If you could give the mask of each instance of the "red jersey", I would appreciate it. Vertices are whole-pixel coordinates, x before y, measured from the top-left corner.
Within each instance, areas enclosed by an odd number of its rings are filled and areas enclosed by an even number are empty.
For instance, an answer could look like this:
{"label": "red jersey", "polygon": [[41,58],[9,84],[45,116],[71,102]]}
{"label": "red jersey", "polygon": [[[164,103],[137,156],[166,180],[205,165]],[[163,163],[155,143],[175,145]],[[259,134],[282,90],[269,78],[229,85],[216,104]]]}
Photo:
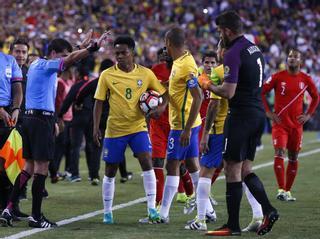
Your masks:
{"label": "red jersey", "polygon": [[[166,63],[161,63],[153,66],[151,70],[152,70],[158,79],[161,83],[165,83],[168,82],[171,71],[171,70],[168,69]],[[168,117],[168,106],[165,111],[162,114],[159,119],[150,119],[150,125],[154,124],[169,125]]]}
{"label": "red jersey", "polygon": [[[200,115],[203,122],[206,116],[207,110],[210,100],[210,95],[211,95],[209,90],[205,90],[203,89],[204,98],[202,102],[200,110]],[[204,73],[202,73],[199,77],[199,78],[203,77],[208,79],[208,76]]]}
{"label": "red jersey", "polygon": [[270,112],[265,95],[274,88],[275,92],[275,99],[274,112],[280,117],[281,121],[281,125],[285,127],[296,128],[301,126],[297,119],[298,116],[304,113],[303,110],[303,104],[304,94],[306,90],[308,92],[312,99],[306,114],[313,114],[318,104],[319,98],[317,89],[310,76],[302,72],[295,75],[289,74],[288,70],[284,70],[277,73],[273,75],[264,83],[262,91],[262,98],[264,106],[267,112]]}

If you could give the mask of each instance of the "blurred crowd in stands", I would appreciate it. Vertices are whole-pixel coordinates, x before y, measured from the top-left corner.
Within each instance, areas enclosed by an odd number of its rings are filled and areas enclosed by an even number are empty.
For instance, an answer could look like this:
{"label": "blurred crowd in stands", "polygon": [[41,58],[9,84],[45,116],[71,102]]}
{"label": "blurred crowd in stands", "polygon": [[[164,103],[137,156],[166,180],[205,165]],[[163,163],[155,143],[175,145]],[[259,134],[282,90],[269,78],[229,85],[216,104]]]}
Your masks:
{"label": "blurred crowd in stands", "polygon": [[[167,28],[173,24],[178,24],[187,29],[189,50],[200,59],[200,53],[206,49],[215,47],[218,39],[214,18],[222,11],[229,9],[236,9],[242,17],[246,27],[245,31],[263,50],[267,61],[266,76],[284,67],[286,53],[289,47],[296,47],[304,53],[304,69],[313,76],[315,80],[320,81],[320,2],[316,0],[246,0],[242,1],[232,0],[219,0],[215,1],[207,0],[188,1],[178,0],[62,0],[51,1],[47,0],[22,0],[12,1],[0,0],[1,7],[0,12],[0,18],[2,25],[0,32],[0,39],[4,44],[4,51],[8,50],[9,44],[18,36],[25,36],[30,39],[31,51],[40,55],[44,55],[47,49],[48,41],[55,37],[61,37],[69,39],[72,43],[76,44],[75,39],[84,34],[88,29],[92,28],[99,32],[111,28],[115,34],[126,33],[132,35],[137,42],[137,62],[150,67],[156,60],[156,52],[164,44],[163,36]],[[107,52],[108,48],[102,50]]]}

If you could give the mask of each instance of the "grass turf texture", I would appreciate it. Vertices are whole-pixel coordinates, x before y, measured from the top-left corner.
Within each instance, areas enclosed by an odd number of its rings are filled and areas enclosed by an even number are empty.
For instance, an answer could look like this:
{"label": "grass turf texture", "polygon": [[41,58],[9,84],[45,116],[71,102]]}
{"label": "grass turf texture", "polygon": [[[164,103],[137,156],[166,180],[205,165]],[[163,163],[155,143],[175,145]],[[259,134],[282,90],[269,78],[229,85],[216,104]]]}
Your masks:
{"label": "grass turf texture", "polygon": [[[320,215],[319,201],[320,191],[318,186],[320,170],[319,153],[300,158],[299,162],[298,175],[294,184],[292,192],[293,196],[297,198],[297,202],[281,202],[275,199],[277,188],[272,166],[265,167],[255,171],[262,180],[272,203],[278,210],[280,214],[280,219],[275,225],[271,233],[266,236],[271,239],[319,238],[318,231]],[[44,231],[30,236],[27,238],[100,238],[117,239],[162,238],[207,238],[202,233],[183,229],[187,220],[191,219],[196,215],[183,215],[183,205],[174,202],[170,212],[170,225],[138,225],[138,219],[147,215],[146,203],[141,203],[114,211],[115,225],[103,225],[102,220],[102,215],[65,225],[53,230]],[[81,162],[81,169],[82,183],[71,183],[64,181],[52,185],[48,179],[46,185],[49,192],[49,198],[43,200],[43,211],[46,217],[53,221],[59,221],[102,209],[101,185],[92,187],[87,180],[87,167],[82,155]],[[132,153],[129,149],[126,154],[128,170],[134,172],[134,179],[124,184],[119,184],[119,174],[116,181],[116,191],[114,205],[131,201],[144,196],[140,167],[137,160],[132,157]],[[219,204],[216,208],[218,220],[215,224],[208,224],[208,230],[213,230],[226,222],[227,216],[225,198],[225,180],[218,180],[212,188],[212,192]],[[264,149],[256,154],[255,165],[273,161],[273,149],[271,143],[270,135],[264,135],[263,139]],[[0,228],[0,238],[5,237],[30,229],[25,222],[14,223],[14,228]],[[251,221],[251,212],[245,196],[243,195],[240,218],[240,223],[243,228]],[[304,135],[303,153],[320,147],[318,142],[309,142],[316,138],[316,133],[309,132]],[[21,201],[22,211],[30,213],[31,209],[31,181],[28,185],[28,201]],[[254,233],[243,233],[241,238],[254,238],[259,237]],[[102,179],[105,164],[102,162],[100,174]]]}

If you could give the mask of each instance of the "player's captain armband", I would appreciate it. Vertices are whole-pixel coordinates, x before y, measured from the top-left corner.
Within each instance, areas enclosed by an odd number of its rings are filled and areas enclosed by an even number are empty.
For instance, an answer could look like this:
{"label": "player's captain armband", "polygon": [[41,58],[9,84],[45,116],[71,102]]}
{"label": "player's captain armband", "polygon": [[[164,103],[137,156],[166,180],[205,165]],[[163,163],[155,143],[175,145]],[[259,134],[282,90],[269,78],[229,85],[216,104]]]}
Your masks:
{"label": "player's captain armband", "polygon": [[197,77],[193,76],[195,77],[193,77],[189,80],[187,82],[187,87],[190,88],[194,88],[198,86],[198,81]]}

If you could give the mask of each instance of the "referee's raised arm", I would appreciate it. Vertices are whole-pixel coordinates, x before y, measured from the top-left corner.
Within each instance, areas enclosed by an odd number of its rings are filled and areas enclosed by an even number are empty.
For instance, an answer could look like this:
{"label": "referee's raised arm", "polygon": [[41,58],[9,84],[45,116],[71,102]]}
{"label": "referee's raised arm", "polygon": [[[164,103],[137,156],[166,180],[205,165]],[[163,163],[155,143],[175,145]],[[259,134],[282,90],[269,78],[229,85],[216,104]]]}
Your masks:
{"label": "referee's raised arm", "polygon": [[103,43],[107,41],[110,39],[111,33],[111,31],[107,31],[103,33],[97,41],[93,41],[92,38],[93,32],[91,29],[86,35],[84,39],[80,45],[77,47],[80,49],[73,52],[67,56],[63,57],[63,61],[64,67],[67,67],[80,60],[87,57],[90,54],[99,50]]}

